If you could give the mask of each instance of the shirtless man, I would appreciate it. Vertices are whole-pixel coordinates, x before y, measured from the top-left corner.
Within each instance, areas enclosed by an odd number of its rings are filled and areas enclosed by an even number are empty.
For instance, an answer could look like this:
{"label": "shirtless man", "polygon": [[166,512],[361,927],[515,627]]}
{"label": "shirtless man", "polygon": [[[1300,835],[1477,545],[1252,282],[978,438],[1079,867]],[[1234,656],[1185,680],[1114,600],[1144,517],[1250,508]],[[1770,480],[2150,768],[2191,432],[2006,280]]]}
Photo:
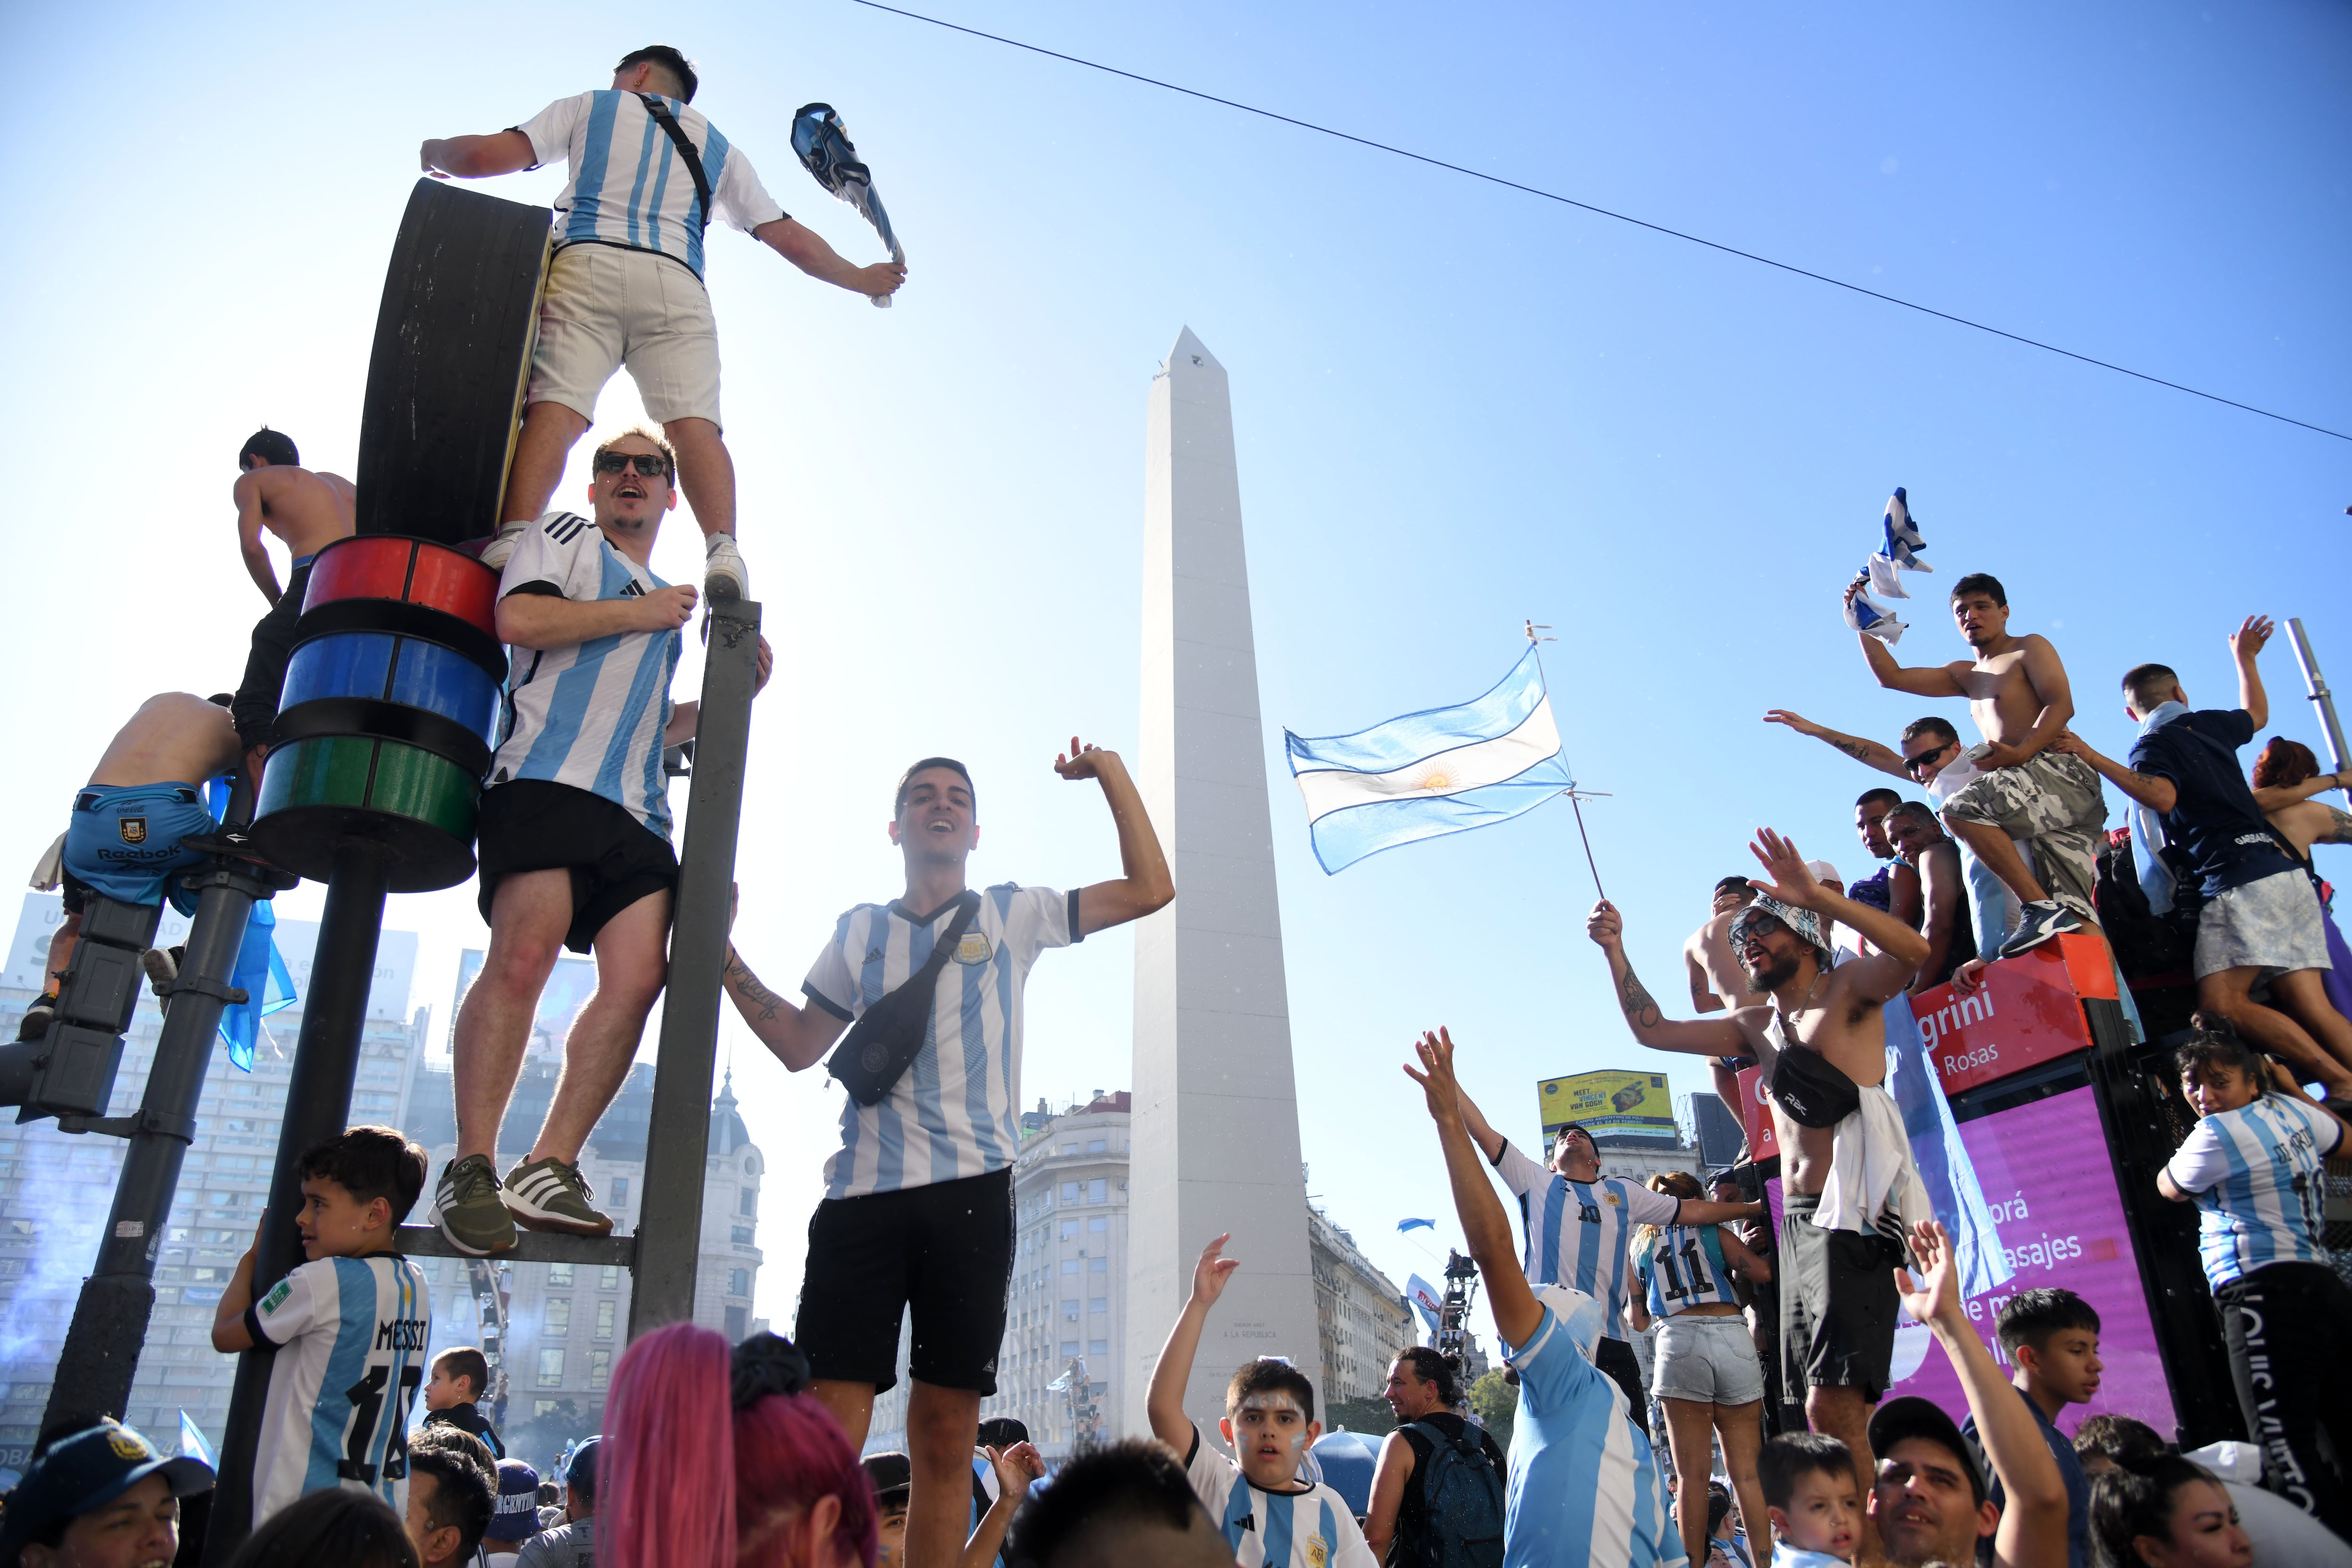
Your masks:
{"label": "shirtless man", "polygon": [[93,893],[129,903],[154,904],[170,896],[184,913],[194,913],[194,900],[173,886],[173,873],[204,860],[205,852],[183,847],[184,837],[209,834],[217,825],[203,803],[205,783],[237,767],[240,754],[236,731],[221,704],[175,691],[150,698],[118,732],[75,801],[61,855],[64,918],[51,941],[45,990],[20,1023],[20,1040],[45,1037],[64,973],[79,934],[87,900]]}
{"label": "shirtless man", "polygon": [[1919,801],[1901,802],[1884,820],[1890,842],[1920,883],[1925,910],[1920,927],[1930,949],[1909,989],[1913,995],[1944,984],[1960,965],[1977,957],[1977,946],[1958,847],[1946,836],[1933,808]]}
{"label": "shirtless man", "polygon": [[[349,479],[300,468],[295,443],[283,434],[265,427],[250,437],[239,453],[240,477],[234,487],[241,549],[249,574],[273,607],[255,626],[247,667],[230,711],[248,758],[247,772],[257,786],[259,765],[274,739],[274,722],[312,559],[320,549],[353,532],[354,489]],[[261,534],[264,529],[276,535],[291,552],[288,582],[281,594]]]}
{"label": "shirtless man", "polygon": [[1916,929],[1921,922],[1922,905],[1918,875],[1898,854],[1889,837],[1885,818],[1903,800],[1899,793],[1880,785],[1864,793],[1854,804],[1854,824],[1857,837],[1868,854],[1884,864],[1873,874],[1853,883],[1845,890],[1860,903],[1885,909]]}
{"label": "shirtless man", "polygon": [[[1636,1040],[1652,1048],[1721,1058],[1753,1056],[1761,1066],[1780,1154],[1783,1197],[1777,1260],[1785,1376],[1791,1390],[1803,1385],[1809,1424],[1848,1443],[1865,1489],[1874,1472],[1867,1435],[1868,1415],[1889,1382],[1897,1303],[1892,1269],[1904,1259],[1903,1247],[1875,1230],[1826,1228],[1813,1221],[1832,1184],[1832,1136],[1848,1117],[1863,1115],[1870,1095],[1885,1100],[1900,1139],[1900,1115],[1882,1086],[1886,1070],[1882,1005],[1906,986],[1927,952],[1927,940],[1891,915],[1828,890],[1814,879],[1794,845],[1766,828],[1750,848],[1771,879],[1734,920],[1731,939],[1753,1001],[1716,1020],[1670,1021],[1629,966],[1619,912],[1604,900],[1588,919],[1588,933],[1606,954],[1620,1005]],[[1844,921],[1878,951],[1832,968],[1822,941],[1822,921]]]}
{"label": "shirtless man", "polygon": [[[1986,743],[1966,753],[1981,773],[1952,793],[1942,807],[1945,825],[2021,900],[2020,921],[1998,955],[2013,955],[2064,931],[2095,924],[2095,857],[2106,814],[2098,777],[2081,758],[2046,750],[2067,726],[2075,711],[2065,671],[2054,647],[2041,635],[2011,636],[2005,590],[1990,574],[1976,574],[1960,578],[1950,595],[1954,620],[1976,657],[1929,668],[1902,668],[1881,638],[1861,636],[1873,675],[1882,687],[1927,697],[1965,697]],[[2030,867],[2017,843],[2022,840],[2034,858]]]}
{"label": "shirtless man", "polygon": [[[1746,976],[1732,951],[1728,935],[1733,920],[1756,896],[1748,878],[1738,876],[1720,879],[1713,890],[1710,918],[1687,939],[1683,948],[1693,1009],[1703,1014],[1729,1010],[1741,1005],[1746,994]],[[1736,1069],[1718,1059],[1711,1064],[1714,1089],[1727,1110],[1746,1126]]]}

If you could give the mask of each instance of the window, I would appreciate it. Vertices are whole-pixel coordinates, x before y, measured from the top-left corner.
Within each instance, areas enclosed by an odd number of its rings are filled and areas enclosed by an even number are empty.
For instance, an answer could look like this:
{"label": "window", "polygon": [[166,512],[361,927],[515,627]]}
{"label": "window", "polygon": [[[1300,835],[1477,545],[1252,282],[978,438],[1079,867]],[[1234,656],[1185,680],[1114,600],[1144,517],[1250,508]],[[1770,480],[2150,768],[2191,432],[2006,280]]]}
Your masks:
{"label": "window", "polygon": [[1104,1275],[1108,1270],[1108,1258],[1099,1256],[1088,1258],[1088,1272]]}
{"label": "window", "polygon": [[1079,1315],[1079,1302],[1075,1300],[1066,1300],[1062,1304],[1064,1321],[1070,1322],[1077,1322]]}
{"label": "window", "polygon": [[589,1375],[589,1387],[593,1390],[604,1390],[609,1382],[612,1354],[609,1351],[592,1351]]}
{"label": "window", "polygon": [[1090,1233],[1103,1233],[1107,1231],[1108,1220],[1106,1216],[1091,1216],[1087,1222],[1087,1228]]}
{"label": "window", "polygon": [[1076,1341],[1060,1342],[1060,1353],[1065,1357],[1072,1357],[1079,1354],[1079,1342]]}
{"label": "window", "polygon": [[740,1306],[730,1306],[725,1309],[725,1335],[731,1342],[739,1342],[748,1335],[748,1309]]}
{"label": "window", "polygon": [[561,1387],[564,1380],[565,1351],[562,1348],[541,1348],[538,1353],[537,1385],[541,1387]]}
{"label": "window", "polygon": [[1091,1355],[1108,1355],[1108,1341],[1103,1339],[1089,1340],[1087,1353]]}
{"label": "window", "polygon": [[1069,1182],[1062,1184],[1061,1192],[1062,1201],[1066,1204],[1075,1204],[1082,1201],[1084,1184],[1077,1182]]}
{"label": "window", "polygon": [[620,1288],[622,1269],[617,1266],[607,1265],[601,1268],[598,1289],[604,1290],[614,1290]]}
{"label": "window", "polygon": [[1108,1301],[1106,1297],[1097,1296],[1090,1299],[1088,1304],[1088,1310],[1090,1313],[1108,1313]]}
{"label": "window", "polygon": [[1108,1201],[1108,1179],[1098,1177],[1088,1184],[1088,1194],[1086,1201],[1090,1204],[1101,1204]]}
{"label": "window", "polygon": [[747,1187],[741,1190],[740,1196],[739,1213],[745,1216],[756,1216],[758,1210],[758,1189]]}
{"label": "window", "polygon": [[570,1298],[550,1298],[545,1304],[544,1331],[551,1336],[562,1336],[570,1332],[572,1303]]}
{"label": "window", "polygon": [[1079,1145],[1075,1142],[1062,1144],[1060,1148],[1060,1154],[1066,1156],[1072,1156],[1079,1153]]}
{"label": "window", "polygon": [[610,1201],[616,1206],[625,1206],[628,1201],[630,1182],[627,1176],[616,1176],[612,1179],[611,1185]]}
{"label": "window", "polygon": [[754,1227],[738,1225],[732,1227],[732,1240],[734,1244],[741,1246],[754,1246]]}
{"label": "window", "polygon": [[604,1300],[597,1302],[594,1332],[594,1338],[600,1341],[610,1341],[614,1335],[617,1302],[612,1300]]}
{"label": "window", "polygon": [[1108,1146],[1107,1141],[1103,1139],[1097,1139],[1087,1142],[1087,1150],[1088,1153],[1097,1154],[1106,1152]]}
{"label": "window", "polygon": [[751,1292],[751,1271],[743,1268],[737,1268],[730,1271],[729,1279],[729,1294],[739,1296],[748,1296]]}
{"label": "window", "polygon": [[553,1263],[549,1266],[547,1283],[550,1289],[570,1289],[574,1283],[574,1266],[570,1263]]}
{"label": "window", "polygon": [[1064,1259],[1061,1266],[1061,1272],[1066,1275],[1074,1275],[1079,1272],[1079,1259],[1075,1258]]}
{"label": "window", "polygon": [[1078,1222],[1074,1219],[1062,1221],[1060,1237],[1065,1240],[1075,1238],[1078,1233]]}
{"label": "window", "polygon": [[556,1410],[560,1402],[550,1399],[538,1399],[533,1401],[533,1418],[543,1418]]}

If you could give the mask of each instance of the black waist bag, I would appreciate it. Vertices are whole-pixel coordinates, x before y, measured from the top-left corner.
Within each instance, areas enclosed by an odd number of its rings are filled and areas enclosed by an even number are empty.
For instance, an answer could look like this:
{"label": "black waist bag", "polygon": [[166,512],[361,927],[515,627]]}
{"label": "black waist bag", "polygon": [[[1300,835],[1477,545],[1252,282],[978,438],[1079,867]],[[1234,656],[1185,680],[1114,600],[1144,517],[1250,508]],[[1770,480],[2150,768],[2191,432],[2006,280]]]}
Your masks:
{"label": "black waist bag", "polygon": [[853,1099],[865,1107],[878,1103],[904,1074],[922,1048],[934,1008],[937,979],[977,914],[981,895],[968,890],[959,897],[955,916],[933,945],[926,962],[916,973],[866,1009],[831,1055],[827,1064],[829,1075],[840,1080]]}

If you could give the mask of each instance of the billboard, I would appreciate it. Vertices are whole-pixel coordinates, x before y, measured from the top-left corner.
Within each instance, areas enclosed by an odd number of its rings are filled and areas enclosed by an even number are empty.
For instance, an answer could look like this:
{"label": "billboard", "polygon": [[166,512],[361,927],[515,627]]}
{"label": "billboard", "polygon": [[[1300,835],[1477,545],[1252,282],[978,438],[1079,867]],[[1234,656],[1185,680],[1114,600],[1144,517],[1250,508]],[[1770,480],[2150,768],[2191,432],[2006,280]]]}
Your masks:
{"label": "billboard", "polygon": [[1597,1135],[1651,1137],[1673,1142],[1678,1138],[1672,1097],[1665,1073],[1607,1070],[1578,1074],[1538,1081],[1539,1121],[1548,1141],[1559,1126],[1573,1121]]}
{"label": "billboard", "polygon": [[[595,965],[592,960],[565,955],[559,958],[540,995],[527,1052],[527,1058],[561,1059],[564,1040],[576,1016],[595,991]],[[485,962],[485,950],[465,949],[460,953],[450,1026],[453,1042],[457,1013]]]}

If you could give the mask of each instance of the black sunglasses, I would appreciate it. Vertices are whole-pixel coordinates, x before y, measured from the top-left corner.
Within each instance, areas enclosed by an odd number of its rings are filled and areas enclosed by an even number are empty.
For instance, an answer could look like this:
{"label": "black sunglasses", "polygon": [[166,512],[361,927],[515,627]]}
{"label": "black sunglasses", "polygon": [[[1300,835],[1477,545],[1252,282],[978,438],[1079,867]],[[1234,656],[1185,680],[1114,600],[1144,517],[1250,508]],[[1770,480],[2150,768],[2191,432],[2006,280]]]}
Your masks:
{"label": "black sunglasses", "polygon": [[1905,770],[1908,773],[1933,760],[1958,742],[1947,742],[1937,745],[1920,753],[1905,756],[1902,760]]}
{"label": "black sunglasses", "polygon": [[607,451],[596,454],[593,462],[595,471],[602,474],[617,474],[632,468],[641,477],[668,477],[668,459],[661,454],[633,454]]}

